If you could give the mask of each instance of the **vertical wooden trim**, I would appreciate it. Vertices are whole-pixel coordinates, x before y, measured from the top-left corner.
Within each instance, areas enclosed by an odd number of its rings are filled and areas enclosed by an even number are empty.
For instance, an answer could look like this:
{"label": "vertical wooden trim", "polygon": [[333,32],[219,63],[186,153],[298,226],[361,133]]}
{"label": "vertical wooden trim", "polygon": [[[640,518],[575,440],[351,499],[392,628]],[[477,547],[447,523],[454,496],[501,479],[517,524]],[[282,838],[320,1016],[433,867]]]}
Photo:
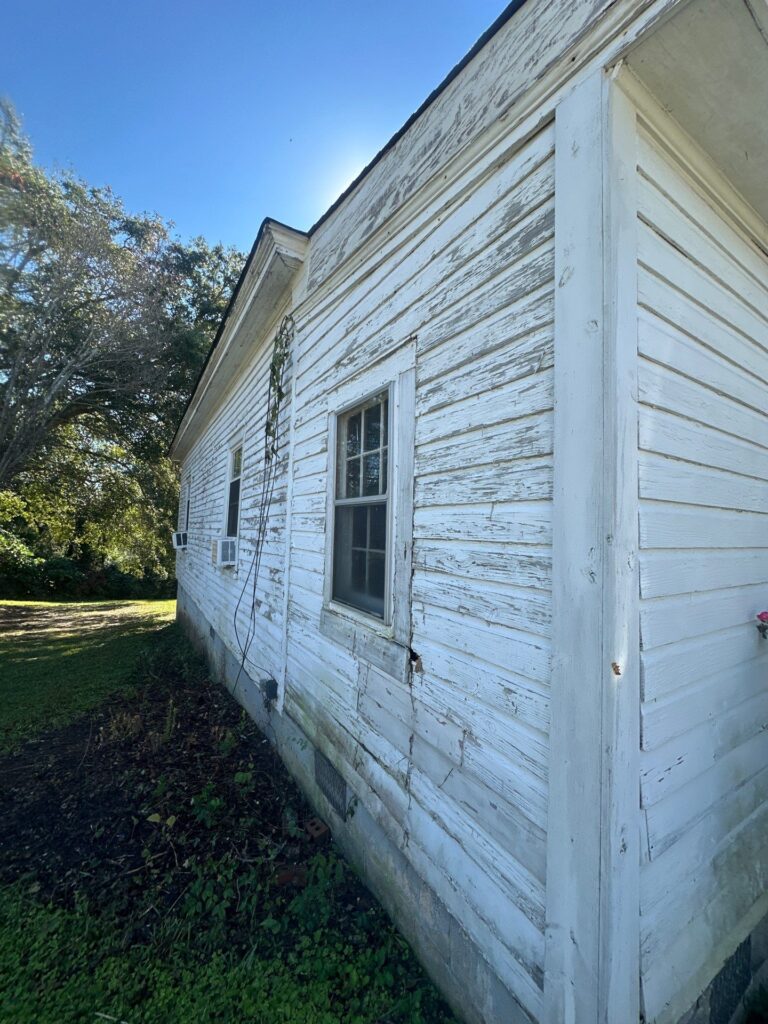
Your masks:
{"label": "vertical wooden trim", "polygon": [[392,548],[391,557],[393,567],[392,600],[392,627],[394,640],[404,646],[410,646],[411,636],[411,597],[413,530],[416,370],[412,367],[398,375],[395,387],[394,427],[393,431],[394,445],[390,445],[390,456],[395,459],[391,476],[394,484],[391,502],[393,523],[390,536]]}
{"label": "vertical wooden trim", "polygon": [[636,390],[634,385],[636,341],[634,113],[602,70],[580,84],[557,107],[555,169],[555,388],[553,551],[553,652],[547,858],[547,909],[544,1015],[547,1024],[610,1024],[637,1021],[639,1014],[639,714],[637,557]]}
{"label": "vertical wooden trim", "polygon": [[335,497],[337,464],[337,413],[332,409],[328,414],[327,443],[328,449],[326,487],[325,546],[324,555],[323,607],[327,607],[332,598],[333,556],[335,509]]}
{"label": "vertical wooden trim", "polygon": [[293,485],[295,417],[296,403],[295,395],[298,376],[297,370],[298,358],[298,345],[294,336],[291,357],[291,367],[289,425],[289,433],[287,449],[286,484],[286,508],[284,534],[285,539],[282,612],[283,614],[281,656],[281,675],[277,703],[277,709],[281,714],[284,707],[287,678],[290,578],[291,566]]}
{"label": "vertical wooden trim", "polygon": [[635,109],[619,86],[620,75],[605,80],[603,89],[604,243],[604,429],[605,489],[603,512],[605,547],[603,594],[602,756],[603,760],[600,901],[600,1022],[638,1021],[640,1008],[640,699],[638,431],[637,379],[637,129]]}
{"label": "vertical wooden trim", "polygon": [[603,346],[602,215],[602,74],[595,74],[560,103],[555,114],[555,372],[553,535],[553,635],[547,860],[544,1020],[551,1024],[592,1024],[598,1020],[598,965],[601,774],[600,701],[603,555],[601,510],[603,503],[603,424],[602,379]]}

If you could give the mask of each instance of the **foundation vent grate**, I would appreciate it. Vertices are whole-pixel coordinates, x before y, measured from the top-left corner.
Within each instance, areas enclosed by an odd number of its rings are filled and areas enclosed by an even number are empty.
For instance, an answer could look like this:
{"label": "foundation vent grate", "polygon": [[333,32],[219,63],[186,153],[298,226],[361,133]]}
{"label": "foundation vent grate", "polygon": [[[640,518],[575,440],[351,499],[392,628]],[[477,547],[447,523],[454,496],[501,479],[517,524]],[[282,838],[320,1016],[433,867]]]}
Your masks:
{"label": "foundation vent grate", "polygon": [[334,809],[343,819],[346,815],[348,804],[346,783],[342,776],[325,756],[319,750],[315,749],[314,756],[315,780],[319,788]]}
{"label": "foundation vent grate", "polygon": [[751,942],[749,936],[737,949],[725,964],[713,981],[710,996],[710,1024],[729,1024],[744,994],[749,986],[751,978]]}

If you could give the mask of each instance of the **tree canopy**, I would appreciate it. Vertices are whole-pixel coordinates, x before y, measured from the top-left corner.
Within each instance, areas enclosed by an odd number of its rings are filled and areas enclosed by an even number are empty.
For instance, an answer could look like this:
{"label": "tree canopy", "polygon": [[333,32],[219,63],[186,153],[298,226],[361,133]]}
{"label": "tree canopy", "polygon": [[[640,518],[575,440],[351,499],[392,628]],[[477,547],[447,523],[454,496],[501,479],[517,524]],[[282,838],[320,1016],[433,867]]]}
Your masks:
{"label": "tree canopy", "polygon": [[132,214],[108,187],[92,187],[71,172],[51,174],[35,164],[31,146],[11,105],[0,102],[0,490],[7,494],[0,506],[0,576],[10,573],[9,560],[67,558],[84,569],[109,565],[132,575],[168,576],[173,565],[168,539],[175,520],[176,479],[166,451],[244,261],[242,252],[197,238],[186,244],[172,235],[172,225],[155,214]]}

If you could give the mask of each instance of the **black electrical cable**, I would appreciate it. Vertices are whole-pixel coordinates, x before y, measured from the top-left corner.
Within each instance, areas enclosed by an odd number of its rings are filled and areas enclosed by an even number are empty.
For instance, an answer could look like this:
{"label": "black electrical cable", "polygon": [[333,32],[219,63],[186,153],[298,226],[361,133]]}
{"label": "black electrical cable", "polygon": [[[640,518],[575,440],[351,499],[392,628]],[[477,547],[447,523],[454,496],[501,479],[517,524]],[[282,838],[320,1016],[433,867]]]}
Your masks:
{"label": "black electrical cable", "polygon": [[[257,616],[258,606],[257,587],[270,513],[276,484],[280,445],[279,434],[279,422],[283,399],[285,395],[284,387],[285,369],[295,329],[295,320],[289,313],[284,319],[274,341],[272,358],[270,362],[264,434],[264,457],[261,494],[253,556],[233,614],[234,633],[241,656],[240,664],[233,688],[235,694],[257,631]],[[238,614],[250,584],[252,588],[247,630],[242,643],[238,627]],[[255,663],[256,667],[268,674],[264,667]]]}

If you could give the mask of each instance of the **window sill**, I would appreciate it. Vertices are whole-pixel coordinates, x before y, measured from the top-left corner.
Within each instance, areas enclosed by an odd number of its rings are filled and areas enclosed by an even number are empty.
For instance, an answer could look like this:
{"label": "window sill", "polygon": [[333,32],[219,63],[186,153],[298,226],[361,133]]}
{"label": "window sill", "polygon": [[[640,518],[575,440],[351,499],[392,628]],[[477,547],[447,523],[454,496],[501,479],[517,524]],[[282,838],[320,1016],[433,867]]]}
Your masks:
{"label": "window sill", "polygon": [[374,666],[399,681],[407,683],[410,672],[410,661],[408,649],[393,639],[391,627],[380,624],[361,613],[357,614],[351,609],[332,603],[322,609],[320,617],[320,632],[329,639],[345,647],[358,657]]}

